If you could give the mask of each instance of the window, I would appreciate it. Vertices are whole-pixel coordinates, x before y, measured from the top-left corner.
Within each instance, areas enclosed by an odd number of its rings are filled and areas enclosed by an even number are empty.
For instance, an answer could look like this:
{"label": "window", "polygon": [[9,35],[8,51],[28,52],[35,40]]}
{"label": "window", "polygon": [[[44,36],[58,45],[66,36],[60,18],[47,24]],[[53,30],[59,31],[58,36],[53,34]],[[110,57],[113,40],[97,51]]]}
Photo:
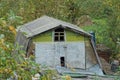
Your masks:
{"label": "window", "polygon": [[64,41],[65,40],[64,35],[64,29],[62,28],[57,28],[56,30],[55,28],[54,37],[54,41]]}

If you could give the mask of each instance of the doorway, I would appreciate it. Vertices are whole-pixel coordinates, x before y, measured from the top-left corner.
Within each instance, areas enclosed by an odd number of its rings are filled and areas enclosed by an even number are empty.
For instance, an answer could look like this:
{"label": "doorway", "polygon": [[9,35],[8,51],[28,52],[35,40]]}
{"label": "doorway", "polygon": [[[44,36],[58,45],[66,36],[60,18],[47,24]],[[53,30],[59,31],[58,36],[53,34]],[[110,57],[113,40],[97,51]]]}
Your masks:
{"label": "doorway", "polygon": [[65,58],[64,57],[60,57],[60,59],[61,67],[65,67]]}

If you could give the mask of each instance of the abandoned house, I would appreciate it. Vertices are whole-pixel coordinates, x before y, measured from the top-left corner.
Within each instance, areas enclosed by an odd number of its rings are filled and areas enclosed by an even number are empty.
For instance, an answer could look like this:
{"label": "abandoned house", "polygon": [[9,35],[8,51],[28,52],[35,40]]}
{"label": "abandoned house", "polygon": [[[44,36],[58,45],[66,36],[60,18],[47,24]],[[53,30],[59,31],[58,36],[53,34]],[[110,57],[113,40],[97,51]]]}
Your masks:
{"label": "abandoned house", "polygon": [[54,18],[46,16],[42,16],[42,17],[30,22],[25,24],[19,29],[16,39],[16,41],[18,44],[23,46],[22,49],[26,51],[26,56],[33,55],[35,55],[35,59],[36,63],[38,63],[42,65],[46,65],[50,67],[54,68],[58,66],[69,68],[71,67],[75,69],[79,69],[96,73],[97,74],[102,74],[102,70],[99,58],[96,51],[95,47],[93,44],[92,35],[84,31],[77,26]]}

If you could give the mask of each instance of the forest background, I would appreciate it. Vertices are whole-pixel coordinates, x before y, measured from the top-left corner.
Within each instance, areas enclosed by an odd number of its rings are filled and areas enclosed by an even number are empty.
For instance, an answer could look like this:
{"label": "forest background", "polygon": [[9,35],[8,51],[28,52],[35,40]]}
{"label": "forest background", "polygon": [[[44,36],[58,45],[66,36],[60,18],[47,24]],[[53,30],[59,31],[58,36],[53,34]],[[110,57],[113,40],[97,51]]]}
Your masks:
{"label": "forest background", "polygon": [[[80,27],[86,31],[94,31],[96,35],[96,43],[99,44],[103,44],[111,49],[112,53],[112,57],[117,58],[115,57],[120,58],[120,15],[120,0],[0,0],[0,45],[1,49],[0,53],[2,58],[1,57],[1,61],[7,60],[6,56],[8,57],[8,53],[11,53],[14,49],[14,47],[13,47],[16,35],[16,29],[18,28],[25,23],[29,22],[38,18],[39,18],[44,15],[50,16],[58,19],[72,23],[79,26]],[[93,24],[92,25],[82,26],[78,23],[81,22],[85,19],[80,19],[82,15],[86,15],[89,16],[92,21]],[[0,68],[1,72],[2,70],[4,71],[6,67],[6,65],[4,65],[4,69]],[[14,71],[16,69],[10,68],[10,70]],[[4,55],[2,57],[2,53],[6,53],[6,55]]]}

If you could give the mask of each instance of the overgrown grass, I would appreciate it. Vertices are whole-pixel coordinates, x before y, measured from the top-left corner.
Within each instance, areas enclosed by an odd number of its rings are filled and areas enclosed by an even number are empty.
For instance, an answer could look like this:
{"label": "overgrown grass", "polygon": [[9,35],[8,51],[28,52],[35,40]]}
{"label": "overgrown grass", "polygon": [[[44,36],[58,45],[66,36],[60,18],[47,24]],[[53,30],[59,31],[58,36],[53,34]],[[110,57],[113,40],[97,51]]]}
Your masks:
{"label": "overgrown grass", "polygon": [[107,25],[106,19],[93,19],[92,22],[93,20],[93,25],[89,26],[87,26],[83,27],[84,30],[88,32],[92,32],[91,31],[95,32],[96,38],[96,43],[99,43],[97,44],[102,43],[107,45],[107,43],[106,43],[108,39],[108,38],[107,34],[108,36],[107,30],[108,26]]}

